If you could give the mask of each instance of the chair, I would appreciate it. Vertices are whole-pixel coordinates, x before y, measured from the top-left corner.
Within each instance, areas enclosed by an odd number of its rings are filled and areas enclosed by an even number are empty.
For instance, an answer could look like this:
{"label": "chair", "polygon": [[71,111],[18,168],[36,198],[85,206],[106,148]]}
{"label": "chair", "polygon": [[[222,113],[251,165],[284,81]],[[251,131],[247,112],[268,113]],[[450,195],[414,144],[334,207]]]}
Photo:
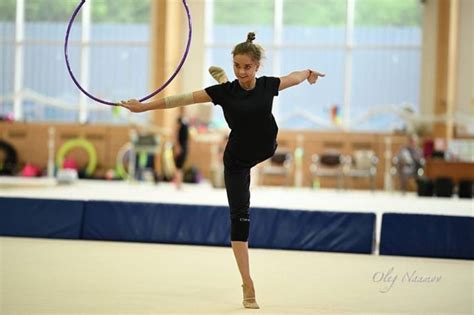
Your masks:
{"label": "chair", "polygon": [[355,150],[353,155],[348,157],[346,162],[347,162],[344,174],[344,176],[358,178],[369,178],[371,190],[374,191],[376,182],[375,182],[377,170],[377,165],[379,160],[374,151],[370,150]]}
{"label": "chair", "polygon": [[[155,163],[153,156],[161,153],[160,142],[160,136],[148,133],[140,133],[135,130],[130,130],[130,152],[128,166],[128,170],[129,180],[148,178],[148,180],[156,180]],[[141,165],[140,156],[144,157],[145,165]],[[169,145],[165,143],[165,149]]]}
{"label": "chair", "polygon": [[284,182],[286,186],[290,186],[292,164],[293,160],[292,155],[290,151],[286,149],[278,149],[275,153],[270,159],[263,163],[259,170],[260,183],[263,183],[265,177],[269,176],[276,177],[274,176],[284,177]]}
{"label": "chair", "polygon": [[[344,163],[345,159],[339,151],[327,151],[321,155],[317,154],[312,154],[312,162],[310,166],[310,170],[312,177],[312,182],[315,183],[319,182],[319,177],[332,177],[337,179],[337,188],[339,189],[343,187],[344,179]],[[313,183],[313,187],[315,186]]]}
{"label": "chair", "polygon": [[416,163],[408,165],[404,162],[400,156],[396,156],[392,158],[392,166],[390,172],[391,176],[398,176],[400,189],[404,194],[408,190],[409,182],[412,178],[416,183],[419,178],[423,176],[425,172],[424,169],[426,163],[424,158],[422,158]]}

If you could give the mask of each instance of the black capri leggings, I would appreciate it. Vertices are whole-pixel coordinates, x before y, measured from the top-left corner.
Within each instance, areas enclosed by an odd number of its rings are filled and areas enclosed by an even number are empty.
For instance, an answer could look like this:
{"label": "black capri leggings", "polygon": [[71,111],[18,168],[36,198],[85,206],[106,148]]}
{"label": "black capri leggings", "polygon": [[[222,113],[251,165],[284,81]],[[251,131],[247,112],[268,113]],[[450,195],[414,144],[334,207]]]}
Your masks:
{"label": "black capri leggings", "polygon": [[232,158],[229,153],[224,152],[224,177],[230,213],[231,223],[231,241],[248,241],[250,222],[249,212],[250,202],[250,169],[261,161],[260,160],[254,161],[243,161]]}

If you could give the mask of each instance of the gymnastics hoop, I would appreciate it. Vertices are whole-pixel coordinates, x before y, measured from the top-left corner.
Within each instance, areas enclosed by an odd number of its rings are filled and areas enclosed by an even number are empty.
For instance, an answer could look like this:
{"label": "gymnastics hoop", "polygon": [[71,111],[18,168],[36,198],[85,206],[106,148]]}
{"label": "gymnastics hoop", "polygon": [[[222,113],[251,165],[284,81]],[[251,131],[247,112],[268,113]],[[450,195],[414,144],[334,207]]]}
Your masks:
{"label": "gymnastics hoop", "polygon": [[67,153],[71,150],[75,148],[81,148],[85,149],[88,154],[89,160],[85,173],[89,176],[93,174],[96,168],[97,164],[97,153],[93,144],[89,141],[83,138],[76,138],[67,141],[62,145],[58,151],[56,159],[56,164],[59,170],[63,168],[63,163],[65,159]]}
{"label": "gymnastics hoop", "polygon": [[[81,1],[74,11],[69,22],[65,36],[64,53],[66,63],[69,74],[75,84],[79,89],[79,90],[90,98],[105,105],[118,106],[119,104],[101,99],[93,95],[84,89],[79,83],[73,73],[70,66],[68,56],[68,44],[70,32],[73,23],[77,15],[86,1],[87,0],[81,0]],[[138,100],[142,102],[154,96],[159,93],[171,83],[171,82],[176,76],[182,67],[186,59],[189,52],[192,35],[192,29],[191,16],[189,8],[186,2],[186,0],[182,0],[183,5],[186,12],[187,17],[188,21],[188,38],[186,46],[185,51],[177,67],[174,72],[164,84],[156,90],[150,94]]]}
{"label": "gymnastics hoop", "polygon": [[132,145],[129,141],[128,143],[124,144],[119,150],[116,157],[116,171],[118,176],[123,179],[129,179],[129,176],[130,177],[128,172],[123,165],[125,158],[126,154],[130,152],[132,147]]}

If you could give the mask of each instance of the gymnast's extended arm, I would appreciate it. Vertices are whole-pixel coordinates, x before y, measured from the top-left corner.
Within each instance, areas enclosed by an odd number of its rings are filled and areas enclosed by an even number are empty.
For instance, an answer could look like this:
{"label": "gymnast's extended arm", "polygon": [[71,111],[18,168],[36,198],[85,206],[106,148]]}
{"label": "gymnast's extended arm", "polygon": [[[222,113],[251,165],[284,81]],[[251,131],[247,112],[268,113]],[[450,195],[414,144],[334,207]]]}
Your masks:
{"label": "gymnast's extended arm", "polygon": [[280,82],[279,89],[280,91],[289,87],[291,87],[297,85],[306,80],[311,84],[317,83],[316,82],[318,78],[319,77],[323,77],[326,75],[320,72],[308,69],[309,70],[297,71],[293,72],[285,76],[281,77],[280,78]]}
{"label": "gymnast's extended arm", "polygon": [[193,104],[209,102],[211,101],[211,99],[204,89],[198,91],[170,96],[153,101],[144,103],[142,103],[137,100],[133,99],[126,101],[122,101],[117,105],[128,109],[132,112],[138,113],[147,111],[151,110],[162,109],[174,108]]}

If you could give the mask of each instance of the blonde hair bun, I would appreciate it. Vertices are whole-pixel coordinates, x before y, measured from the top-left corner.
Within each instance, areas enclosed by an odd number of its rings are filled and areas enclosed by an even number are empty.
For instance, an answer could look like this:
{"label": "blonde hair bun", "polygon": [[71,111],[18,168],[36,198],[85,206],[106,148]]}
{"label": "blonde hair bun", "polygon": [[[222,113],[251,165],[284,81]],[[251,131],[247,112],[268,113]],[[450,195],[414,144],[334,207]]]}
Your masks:
{"label": "blonde hair bun", "polygon": [[249,32],[247,36],[247,40],[241,43],[237,44],[234,48],[231,54],[235,57],[237,55],[249,55],[255,62],[259,63],[263,56],[264,48],[259,45],[252,42],[256,37],[254,32]]}
{"label": "blonde hair bun", "polygon": [[249,32],[247,36],[247,42],[252,43],[253,39],[254,41],[256,37],[254,32]]}

